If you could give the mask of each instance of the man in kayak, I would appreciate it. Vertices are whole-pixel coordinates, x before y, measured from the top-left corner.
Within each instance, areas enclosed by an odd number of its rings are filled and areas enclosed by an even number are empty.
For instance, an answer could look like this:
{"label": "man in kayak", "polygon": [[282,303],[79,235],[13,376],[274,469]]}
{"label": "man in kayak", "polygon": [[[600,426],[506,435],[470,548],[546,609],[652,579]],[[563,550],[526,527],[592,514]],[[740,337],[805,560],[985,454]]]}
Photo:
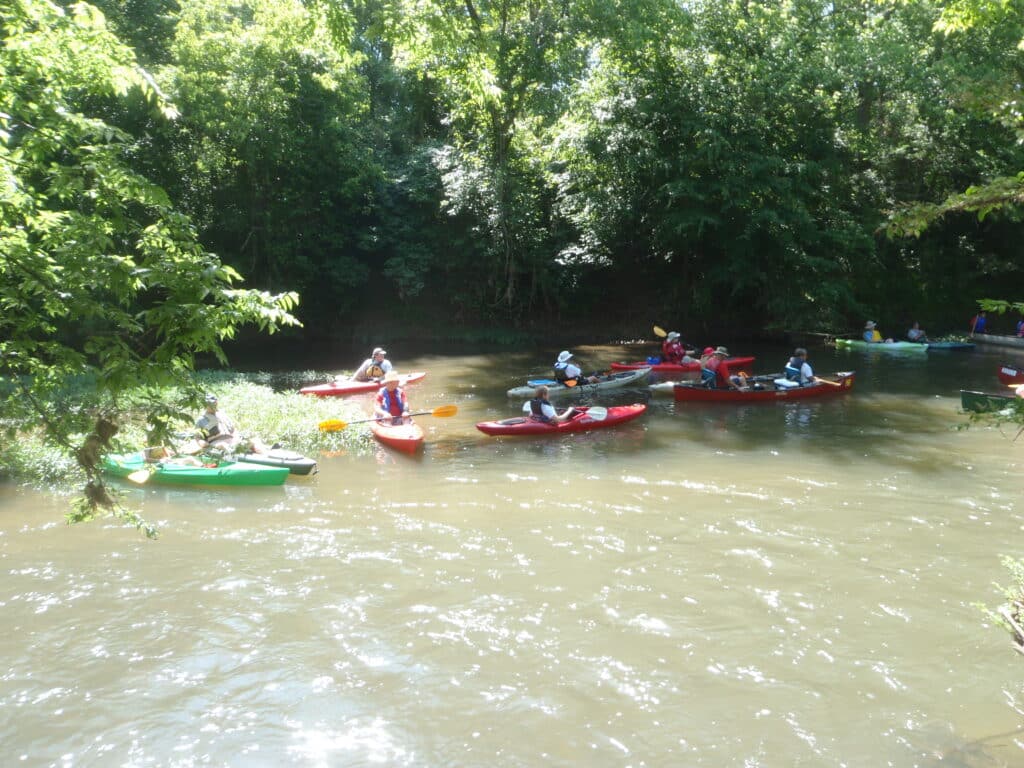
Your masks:
{"label": "man in kayak", "polygon": [[404,423],[409,417],[410,409],[405,391],[399,385],[399,374],[394,371],[388,371],[384,377],[384,386],[379,390],[375,399],[374,415],[379,421],[386,422],[390,421],[391,425],[398,425]]}
{"label": "man in kayak", "polygon": [[524,403],[523,411],[529,414],[529,419],[549,423],[558,423],[570,420],[576,415],[576,408],[570,407],[559,414],[549,401],[549,388],[545,385],[541,385],[536,388],[534,398]]}
{"label": "man in kayak", "polygon": [[574,356],[568,350],[564,350],[559,353],[556,362],[553,367],[555,380],[568,386],[574,386],[578,384],[589,383],[596,383],[600,378],[595,374],[588,376],[584,376],[581,369],[576,365],[568,361]]}
{"label": "man in kayak", "polygon": [[227,453],[268,453],[270,449],[259,437],[246,437],[238,432],[232,420],[218,409],[218,397],[211,393],[205,396],[205,410],[196,421],[195,425],[199,431],[200,438],[197,442],[200,449],[212,448]]}
{"label": "man in kayak", "polygon": [[883,338],[879,331],[877,331],[875,321],[869,320],[866,324],[862,337],[865,342],[870,343],[893,343],[893,338]]}
{"label": "man in kayak", "polygon": [[984,309],[972,318],[971,325],[971,334],[979,333],[980,334],[987,334],[987,314]]}
{"label": "man in kayak", "polygon": [[714,374],[713,388],[726,389],[746,389],[746,382],[744,374],[739,374],[733,375],[726,359],[729,355],[728,349],[723,346],[719,346],[714,350],[713,359],[709,361],[708,366],[713,365]]}
{"label": "man in kayak", "polygon": [[907,333],[907,337],[909,341],[920,343],[924,343],[927,342],[927,337],[925,331],[920,328],[919,322],[915,321]]}
{"label": "man in kayak", "polygon": [[686,362],[692,362],[693,358],[689,356],[689,352],[687,349],[678,332],[672,331],[667,336],[662,346],[662,352],[661,356],[663,362],[679,364]]}
{"label": "man in kayak", "polygon": [[786,380],[798,382],[802,386],[813,383],[814,379],[813,370],[807,361],[808,353],[805,348],[796,348],[793,355],[784,368],[784,372]]}
{"label": "man in kayak", "polygon": [[392,363],[386,359],[387,352],[382,347],[376,347],[372,352],[371,357],[361,363],[356,369],[351,380],[364,382],[371,381],[380,381],[388,373],[392,371]]}

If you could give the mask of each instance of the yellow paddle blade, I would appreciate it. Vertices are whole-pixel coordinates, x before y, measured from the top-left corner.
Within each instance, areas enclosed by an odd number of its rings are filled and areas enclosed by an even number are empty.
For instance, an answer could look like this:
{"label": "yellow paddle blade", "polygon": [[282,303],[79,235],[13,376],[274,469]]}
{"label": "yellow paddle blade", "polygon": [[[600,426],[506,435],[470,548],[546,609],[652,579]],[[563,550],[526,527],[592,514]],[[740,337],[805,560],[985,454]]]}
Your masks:
{"label": "yellow paddle blade", "polygon": [[[331,419],[320,422],[318,426],[321,432],[331,432],[343,430],[350,424],[364,423],[373,421],[377,418],[370,418],[347,422],[337,419]],[[457,406],[453,404],[439,406],[430,411],[419,412],[409,414],[409,416],[419,416],[426,415],[438,417],[449,417],[455,415],[458,411]]]}
{"label": "yellow paddle blade", "polygon": [[325,432],[330,432],[339,431],[343,429],[347,426],[347,422],[336,419],[329,419],[331,420],[326,420],[319,423],[319,430]]}
{"label": "yellow paddle blade", "polygon": [[455,415],[458,411],[457,405],[452,404],[435,407],[429,414],[436,417],[449,417]]}
{"label": "yellow paddle blade", "polygon": [[148,469],[140,469],[129,474],[125,477],[130,481],[139,484],[144,484],[150,479],[152,472]]}
{"label": "yellow paddle blade", "polygon": [[655,335],[661,338],[667,337],[667,332],[658,325],[653,325],[653,331]]}

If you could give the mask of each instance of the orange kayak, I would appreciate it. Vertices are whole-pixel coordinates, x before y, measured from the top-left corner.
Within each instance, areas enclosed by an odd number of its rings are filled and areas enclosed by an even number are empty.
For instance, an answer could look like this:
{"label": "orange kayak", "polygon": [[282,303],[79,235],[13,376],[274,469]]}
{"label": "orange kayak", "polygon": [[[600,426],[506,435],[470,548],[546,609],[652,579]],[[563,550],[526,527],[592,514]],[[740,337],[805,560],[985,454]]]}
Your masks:
{"label": "orange kayak", "polygon": [[413,422],[405,424],[393,425],[375,421],[370,423],[370,429],[377,440],[387,446],[406,453],[414,454],[423,448],[424,440],[423,429]]}

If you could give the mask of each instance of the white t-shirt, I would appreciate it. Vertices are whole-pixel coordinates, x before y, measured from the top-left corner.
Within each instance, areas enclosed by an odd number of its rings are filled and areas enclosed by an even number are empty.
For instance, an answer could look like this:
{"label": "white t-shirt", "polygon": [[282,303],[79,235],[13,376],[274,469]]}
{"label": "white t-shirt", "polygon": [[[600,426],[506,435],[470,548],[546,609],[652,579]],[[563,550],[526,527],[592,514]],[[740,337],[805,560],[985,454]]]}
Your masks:
{"label": "white t-shirt", "polygon": [[235,428],[231,420],[219,411],[213,413],[205,412],[196,420],[195,424],[207,437],[207,441],[230,439],[234,437]]}
{"label": "white t-shirt", "polygon": [[[554,407],[548,401],[541,404],[541,411],[543,415],[549,419],[553,419],[556,417],[557,413]],[[527,400],[524,404],[522,411],[528,415],[532,415],[532,410],[531,401]]]}
{"label": "white t-shirt", "polygon": [[814,375],[811,367],[805,360],[800,367],[800,383],[808,383],[813,380]]}

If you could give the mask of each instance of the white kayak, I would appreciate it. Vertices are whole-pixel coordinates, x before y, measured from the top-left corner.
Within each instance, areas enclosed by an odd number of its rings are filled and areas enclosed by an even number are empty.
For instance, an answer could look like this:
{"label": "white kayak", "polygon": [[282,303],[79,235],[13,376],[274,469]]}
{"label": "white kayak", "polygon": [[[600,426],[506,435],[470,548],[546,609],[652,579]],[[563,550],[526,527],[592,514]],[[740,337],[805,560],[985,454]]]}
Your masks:
{"label": "white kayak", "polygon": [[528,398],[533,397],[537,386],[544,384],[548,385],[550,397],[587,393],[621,388],[640,382],[648,376],[651,370],[650,366],[639,369],[620,371],[604,376],[594,383],[582,383],[572,387],[547,379],[531,379],[526,386],[515,387],[507,391],[507,395],[511,398]]}

